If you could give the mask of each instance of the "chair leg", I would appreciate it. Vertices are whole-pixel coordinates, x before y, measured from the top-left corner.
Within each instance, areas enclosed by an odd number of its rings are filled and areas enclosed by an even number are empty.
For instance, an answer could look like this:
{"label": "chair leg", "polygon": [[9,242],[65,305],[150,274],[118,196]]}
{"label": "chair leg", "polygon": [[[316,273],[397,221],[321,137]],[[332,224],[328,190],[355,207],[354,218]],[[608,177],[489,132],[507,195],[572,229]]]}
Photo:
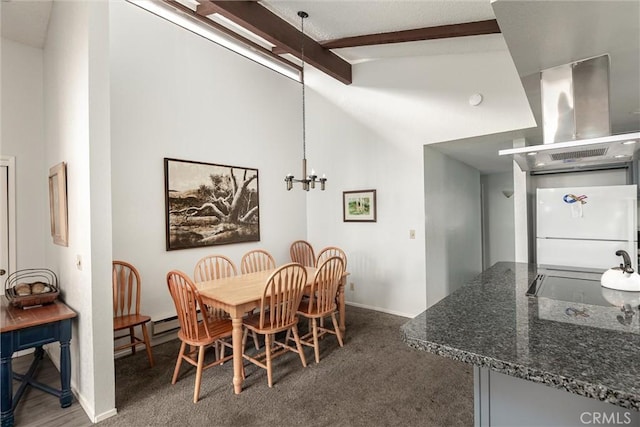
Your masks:
{"label": "chair leg", "polygon": [[151,345],[146,324],[142,324],[141,326],[145,345],[148,359],[149,361],[150,367],[154,367],[154,361],[151,349]]}
{"label": "chair leg", "polygon": [[130,327],[129,329],[129,333],[130,341],[132,345],[131,347],[132,351],[132,354],[135,355],[136,350],[136,346],[132,344],[136,343],[135,342],[135,336],[134,327]]}
{"label": "chair leg", "polygon": [[258,349],[260,348],[258,339],[257,334],[255,331],[252,331],[253,339],[256,350],[260,350]]}
{"label": "chair leg", "polygon": [[297,349],[301,360],[304,368],[307,366],[306,359],[304,354],[297,327],[295,324],[292,328],[292,330],[296,344]]}
{"label": "chair leg", "polygon": [[[220,358],[220,351],[221,343],[220,345],[219,341],[215,341],[214,344],[214,355],[216,360],[219,360]],[[221,350],[224,351],[224,349]]]}
{"label": "chair leg", "polygon": [[249,330],[246,327],[243,332],[242,345],[241,349],[243,354],[245,353],[246,342]]}
{"label": "chair leg", "polygon": [[340,346],[341,347],[343,347],[343,340],[341,334],[336,317],[335,312],[334,312],[330,315],[332,316],[332,320],[334,327],[335,333]]}
{"label": "chair leg", "polygon": [[186,343],[183,341],[181,345],[178,357],[174,371],[174,374],[172,380],[172,384],[176,383],[181,364],[183,359],[184,353],[186,347]]}
{"label": "chair leg", "polygon": [[199,396],[201,381],[202,374],[204,361],[204,356],[205,350],[204,346],[199,346],[196,377],[195,382],[194,394],[193,403],[197,403]]}
{"label": "chair leg", "polygon": [[266,361],[268,381],[268,385],[271,389],[272,385],[272,366],[271,353],[272,335],[270,334],[266,334],[265,337],[265,343]]}
{"label": "chair leg", "polygon": [[316,318],[312,318],[313,343],[316,363],[319,363],[320,359],[319,354],[318,331],[318,327],[317,320]]}

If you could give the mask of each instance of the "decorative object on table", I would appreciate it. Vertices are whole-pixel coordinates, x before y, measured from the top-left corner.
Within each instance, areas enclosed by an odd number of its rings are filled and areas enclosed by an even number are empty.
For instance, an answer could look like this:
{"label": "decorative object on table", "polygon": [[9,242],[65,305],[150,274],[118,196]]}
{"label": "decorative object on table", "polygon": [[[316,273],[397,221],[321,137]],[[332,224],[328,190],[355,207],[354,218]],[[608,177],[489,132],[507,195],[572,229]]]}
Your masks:
{"label": "decorative object on table", "polygon": [[[127,338],[127,343],[115,347],[115,351],[131,348],[132,354],[135,354],[137,345],[144,343],[150,367],[154,367],[154,361],[151,349],[151,344],[147,328],[147,324],[151,320],[150,316],[140,314],[141,288],[141,280],[140,275],[136,268],[131,264],[123,261],[112,261],[113,310],[113,326],[114,332],[123,331],[127,331],[126,335],[114,336],[114,340],[118,340],[123,338]],[[139,325],[143,334],[142,340],[136,336],[134,328]]]}
{"label": "decorative object on table", "polygon": [[290,251],[291,261],[299,263],[304,266],[315,267],[316,260],[314,251],[312,245],[308,242],[304,240],[298,240],[293,242],[290,246]]}
{"label": "decorative object on table", "polygon": [[359,191],[343,191],[343,222],[377,222],[376,209],[376,190],[361,190]]}
{"label": "decorative object on table", "polygon": [[304,68],[305,64],[304,51],[304,19],[310,16],[305,12],[300,10],[297,14],[301,19],[301,63],[302,61],[300,76],[302,87],[302,136],[303,148],[302,171],[302,178],[296,179],[293,174],[289,173],[285,176],[285,180],[288,191],[292,189],[294,181],[302,184],[302,189],[306,191],[310,189],[315,189],[316,183],[320,183],[320,189],[324,191],[327,179],[324,174],[320,179],[313,169],[312,169],[310,174],[307,174],[306,143],[306,124],[305,93]]}
{"label": "decorative object on table", "polygon": [[51,233],[54,243],[63,246],[68,246],[68,227],[67,202],[66,164],[62,162],[50,168],[49,173],[49,199],[50,211]]}
{"label": "decorative object on table", "polygon": [[[172,384],[176,383],[183,360],[197,368],[196,373],[193,401],[196,404],[199,398],[202,371],[232,358],[232,355],[215,359],[210,363],[204,364],[205,348],[219,342],[223,345],[229,345],[221,340],[232,336],[232,324],[230,319],[213,319],[206,315],[200,317],[200,313],[207,313],[197,288],[187,275],[180,271],[174,270],[167,273],[167,285],[175,306],[180,326],[178,337],[181,341],[181,345],[172,380]],[[185,351],[188,344],[190,351]]]}
{"label": "decorative object on table", "polygon": [[58,279],[55,273],[48,269],[24,269],[13,272],[9,275],[5,282],[5,296],[11,305],[16,307],[25,308],[52,303],[59,295]]}
{"label": "decorative object on table", "polygon": [[164,163],[165,176],[166,234],[166,250],[172,250],[260,240],[259,203],[258,170],[256,169],[165,158]]}

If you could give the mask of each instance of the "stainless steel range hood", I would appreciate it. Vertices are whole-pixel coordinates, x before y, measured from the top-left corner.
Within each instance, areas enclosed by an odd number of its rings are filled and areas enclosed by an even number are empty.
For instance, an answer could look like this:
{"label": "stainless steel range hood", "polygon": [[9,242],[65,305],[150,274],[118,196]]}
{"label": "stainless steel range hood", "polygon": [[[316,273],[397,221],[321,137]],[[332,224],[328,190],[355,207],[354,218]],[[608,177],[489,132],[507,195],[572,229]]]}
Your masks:
{"label": "stainless steel range hood", "polygon": [[548,69],[541,71],[542,108],[544,144],[504,150],[499,150],[499,155],[511,155],[523,171],[529,171],[590,168],[595,166],[626,163],[634,160],[637,151],[640,147],[640,132],[616,135],[611,135],[609,111],[609,55],[604,55]]}

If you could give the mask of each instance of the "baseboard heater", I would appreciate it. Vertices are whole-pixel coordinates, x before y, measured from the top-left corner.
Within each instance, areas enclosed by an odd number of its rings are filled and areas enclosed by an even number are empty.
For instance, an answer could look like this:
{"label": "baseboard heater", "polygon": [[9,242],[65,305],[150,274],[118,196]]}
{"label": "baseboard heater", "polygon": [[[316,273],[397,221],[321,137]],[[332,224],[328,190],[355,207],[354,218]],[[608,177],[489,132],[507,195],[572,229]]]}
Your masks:
{"label": "baseboard heater", "polygon": [[152,321],[152,337],[155,337],[176,331],[180,328],[179,321],[177,316],[168,317],[168,318]]}

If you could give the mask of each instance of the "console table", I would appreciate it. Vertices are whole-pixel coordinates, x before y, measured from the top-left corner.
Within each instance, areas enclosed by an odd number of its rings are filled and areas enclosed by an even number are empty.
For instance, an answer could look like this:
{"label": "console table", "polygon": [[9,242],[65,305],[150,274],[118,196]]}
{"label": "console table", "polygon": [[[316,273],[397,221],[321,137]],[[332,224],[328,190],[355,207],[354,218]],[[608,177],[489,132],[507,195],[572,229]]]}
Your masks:
{"label": "console table", "polygon": [[[70,386],[71,365],[69,345],[71,338],[71,325],[76,313],[63,303],[58,301],[39,307],[23,309],[11,306],[2,298],[1,308],[0,351],[0,383],[1,395],[0,399],[1,427],[11,427],[14,423],[13,411],[28,385],[58,397],[62,408],[70,407],[73,399]],[[44,354],[43,345],[57,341],[60,342],[60,369],[61,389],[58,390],[38,382],[34,379],[33,375]],[[14,352],[35,347],[33,362],[26,374],[12,373],[12,356]],[[12,383],[13,379],[23,382],[13,396]]]}

